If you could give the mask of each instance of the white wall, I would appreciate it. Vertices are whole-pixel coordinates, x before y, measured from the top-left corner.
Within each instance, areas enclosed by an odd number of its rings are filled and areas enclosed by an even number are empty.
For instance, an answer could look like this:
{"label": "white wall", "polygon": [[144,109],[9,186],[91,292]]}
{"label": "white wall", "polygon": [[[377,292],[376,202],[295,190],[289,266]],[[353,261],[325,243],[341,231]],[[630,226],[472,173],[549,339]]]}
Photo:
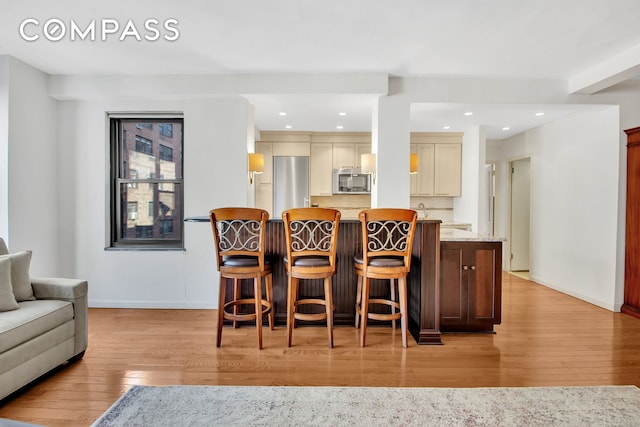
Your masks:
{"label": "white wall", "polygon": [[[485,223],[481,221],[480,214],[486,207],[486,198],[483,178],[486,153],[486,132],[484,126],[477,126],[470,129],[464,133],[462,144],[462,163],[461,196],[454,198],[453,202],[454,208],[453,212],[454,218],[454,222],[463,223],[470,223],[473,232],[486,233],[485,227]],[[483,229],[478,228],[482,225]]]}
{"label": "white wall", "polygon": [[410,175],[409,171],[410,151],[410,104],[401,98],[380,97],[373,109],[372,120],[372,152],[376,153],[377,170],[376,177],[376,182],[372,187],[371,208],[409,208],[410,202]]}
{"label": "white wall", "polygon": [[57,260],[58,246],[58,197],[57,176],[58,169],[66,166],[63,161],[59,166],[57,144],[57,102],[49,97],[47,88],[48,76],[40,71],[14,58],[2,57],[0,76],[0,104],[0,119],[5,133],[0,138],[0,147],[2,151],[0,172],[3,178],[0,193],[3,219],[0,230],[8,241],[9,249],[14,252],[31,248],[33,252],[30,271],[32,276],[50,276],[59,273]]}
{"label": "white wall", "polygon": [[9,231],[9,222],[8,177],[9,171],[8,166],[9,156],[8,158],[9,142],[8,126],[9,120],[8,114],[9,110],[9,82],[10,74],[9,65],[10,57],[0,55],[0,236],[7,240]]}
{"label": "white wall", "polygon": [[60,102],[60,144],[71,156],[61,174],[61,186],[62,222],[66,228],[62,241],[65,258],[65,274],[89,279],[89,300],[91,306],[120,307],[166,307],[203,308],[216,306],[218,281],[211,229],[209,223],[184,223],[186,251],[152,251],[104,250],[108,243],[108,180],[108,131],[107,112],[163,111],[168,112],[184,112],[184,217],[207,215],[210,209],[222,206],[247,206],[247,125],[249,105],[244,98],[202,100],[110,101],[93,100]]}
{"label": "white wall", "polygon": [[[499,207],[502,211],[497,226],[499,234],[508,235],[508,187],[503,183],[508,182],[508,161],[526,155],[532,156],[531,171],[532,213],[531,220],[531,278],[537,282],[611,310],[619,309],[615,296],[616,267],[618,186],[619,170],[619,112],[617,107],[607,107],[602,110],[576,113],[498,143],[492,142],[487,159],[498,161],[500,165]],[[505,252],[510,253],[506,243]]]}

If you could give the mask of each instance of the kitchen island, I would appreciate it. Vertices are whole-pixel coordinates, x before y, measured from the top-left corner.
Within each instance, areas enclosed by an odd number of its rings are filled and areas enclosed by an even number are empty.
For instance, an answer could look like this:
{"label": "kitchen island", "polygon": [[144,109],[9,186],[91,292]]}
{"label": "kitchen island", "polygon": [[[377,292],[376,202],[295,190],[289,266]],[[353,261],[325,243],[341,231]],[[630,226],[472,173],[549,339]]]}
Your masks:
{"label": "kitchen island", "polygon": [[[501,239],[482,236],[462,230],[440,228],[441,220],[418,220],[412,252],[412,266],[407,280],[408,314],[409,331],[419,344],[442,344],[441,331],[492,331],[494,324],[500,323],[501,293]],[[357,276],[353,265],[353,256],[362,252],[361,225],[358,220],[340,220],[337,254],[337,271],[333,279],[334,325],[354,326]],[[283,262],[286,252],[283,220],[273,219],[267,222],[266,239],[266,252],[272,264],[273,274],[273,307],[276,325],[286,325],[287,279]],[[310,298],[322,295],[324,291],[322,279],[301,281],[300,294]],[[389,295],[388,281],[371,280],[371,295]],[[252,295],[253,285],[247,280],[242,283],[242,294]],[[187,222],[209,222],[208,217],[187,218]],[[233,294],[230,280],[227,284],[227,295]],[[316,307],[304,307],[311,312]],[[314,322],[300,322],[301,326]]]}

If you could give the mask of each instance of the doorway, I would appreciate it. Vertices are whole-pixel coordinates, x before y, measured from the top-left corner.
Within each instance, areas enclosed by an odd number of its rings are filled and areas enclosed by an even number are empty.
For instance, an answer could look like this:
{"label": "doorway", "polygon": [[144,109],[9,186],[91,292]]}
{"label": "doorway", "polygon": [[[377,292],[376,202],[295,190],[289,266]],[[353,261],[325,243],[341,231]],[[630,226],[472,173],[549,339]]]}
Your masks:
{"label": "doorway", "polygon": [[531,208],[530,204],[531,194],[531,161],[530,157],[510,161],[511,177],[510,231],[509,236],[511,254],[510,255],[510,271],[529,272],[530,268],[530,218]]}

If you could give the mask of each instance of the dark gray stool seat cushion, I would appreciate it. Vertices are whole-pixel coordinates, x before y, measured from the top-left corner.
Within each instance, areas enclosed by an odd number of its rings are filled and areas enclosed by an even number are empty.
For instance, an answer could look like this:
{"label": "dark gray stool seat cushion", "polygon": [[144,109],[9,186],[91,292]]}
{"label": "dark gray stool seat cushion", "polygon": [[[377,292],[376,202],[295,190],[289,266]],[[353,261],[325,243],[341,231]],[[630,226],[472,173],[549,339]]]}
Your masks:
{"label": "dark gray stool seat cushion", "polygon": [[[399,267],[404,266],[404,261],[403,257],[375,257],[369,259],[369,266],[380,267]],[[354,262],[359,264],[363,264],[363,259],[361,255],[355,255],[354,258]]]}

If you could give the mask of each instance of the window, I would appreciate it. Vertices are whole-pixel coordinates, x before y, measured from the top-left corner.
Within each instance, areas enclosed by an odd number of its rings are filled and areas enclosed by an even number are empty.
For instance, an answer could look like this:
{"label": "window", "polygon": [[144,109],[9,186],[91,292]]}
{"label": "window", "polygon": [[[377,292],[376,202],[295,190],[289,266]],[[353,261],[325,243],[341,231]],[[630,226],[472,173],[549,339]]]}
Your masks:
{"label": "window", "polygon": [[137,218],[137,202],[133,201],[135,202],[127,202],[127,216],[129,221],[135,221]]}
{"label": "window", "polygon": [[[174,116],[149,115],[144,117],[114,115],[109,116],[111,133],[110,204],[111,247],[124,248],[183,248],[183,138],[183,118]],[[125,137],[126,133],[136,135],[135,140]],[[162,136],[162,144],[158,143]]]}
{"label": "window", "polygon": [[160,130],[159,128],[160,135],[169,138],[173,138],[173,125],[169,123],[161,123],[159,126]]}
{"label": "window", "polygon": [[170,147],[160,144],[159,147],[159,156],[161,160],[172,161],[173,161],[173,149]]}
{"label": "window", "polygon": [[[130,169],[129,172],[129,178],[131,178],[133,180],[138,179],[138,171],[134,169]],[[138,185],[137,182],[131,182],[128,184],[129,188],[137,188]]]}
{"label": "window", "polygon": [[136,135],[135,142],[136,142],[135,147],[135,151],[142,153],[149,154],[147,155],[152,155],[153,149],[153,141],[149,140],[149,139]]}

